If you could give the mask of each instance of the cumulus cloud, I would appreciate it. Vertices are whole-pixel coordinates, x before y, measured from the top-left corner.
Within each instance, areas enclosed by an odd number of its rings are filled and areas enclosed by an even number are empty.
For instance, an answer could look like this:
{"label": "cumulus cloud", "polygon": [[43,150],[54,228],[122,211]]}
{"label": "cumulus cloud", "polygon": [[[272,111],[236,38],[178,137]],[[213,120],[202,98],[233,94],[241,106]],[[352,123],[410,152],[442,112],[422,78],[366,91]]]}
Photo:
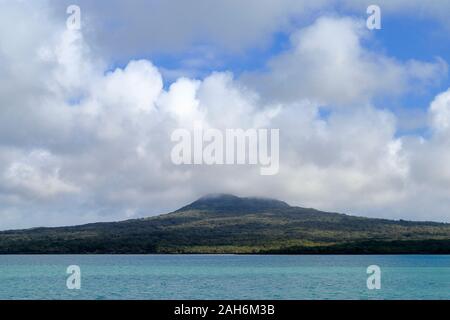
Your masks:
{"label": "cumulus cloud", "polygon": [[26,196],[47,198],[67,193],[74,193],[78,191],[78,188],[62,180],[59,173],[60,167],[50,153],[43,151],[35,150],[24,156],[23,159],[18,159],[14,162],[10,164],[4,173],[4,185],[12,188],[12,192],[22,193],[24,192]]}
{"label": "cumulus cloud", "polygon": [[252,73],[247,75],[246,82],[258,88],[261,92],[265,92],[273,99],[282,99],[286,101],[293,101],[304,98],[312,99],[323,105],[338,106],[360,105],[372,101],[375,96],[398,95],[412,89],[422,86],[428,82],[440,79],[447,73],[447,65],[442,59],[429,63],[413,60],[403,63],[382,54],[379,54],[364,48],[362,41],[369,36],[370,31],[365,27],[364,21],[347,18],[321,17],[313,24],[291,35],[291,50],[272,59],[268,66],[269,71]]}
{"label": "cumulus cloud", "polygon": [[[255,75],[240,78],[229,72],[214,72],[201,79],[178,78],[167,89],[160,69],[148,60],[130,60],[122,68],[107,69],[107,62],[97,56],[81,31],[66,31],[58,19],[52,19],[52,6],[15,2],[2,5],[2,13],[11,17],[7,22],[0,18],[0,57],[2,61],[0,76],[0,229],[126,219],[170,211],[205,193],[220,192],[277,197],[293,204],[374,216],[448,221],[447,203],[440,202],[450,187],[450,174],[445,171],[445,163],[450,157],[447,149],[449,138],[449,92],[436,97],[429,110],[431,137],[397,137],[397,117],[390,111],[373,108],[371,98],[377,94],[397,94],[409,89],[411,81],[426,82],[440,74],[445,65],[442,61],[431,63],[415,61],[403,63],[370,51],[363,46],[361,39],[365,36],[357,20],[346,18],[322,18],[292,35],[292,49],[270,61],[271,71],[261,76],[269,86],[263,88]],[[191,128],[196,121],[213,128],[280,128],[280,173],[275,176],[261,176],[256,166],[176,166],[170,161],[171,133],[178,128]],[[323,103],[340,105],[325,118],[320,112]],[[5,25],[18,32],[14,40]],[[257,33],[267,28],[256,24]]]}

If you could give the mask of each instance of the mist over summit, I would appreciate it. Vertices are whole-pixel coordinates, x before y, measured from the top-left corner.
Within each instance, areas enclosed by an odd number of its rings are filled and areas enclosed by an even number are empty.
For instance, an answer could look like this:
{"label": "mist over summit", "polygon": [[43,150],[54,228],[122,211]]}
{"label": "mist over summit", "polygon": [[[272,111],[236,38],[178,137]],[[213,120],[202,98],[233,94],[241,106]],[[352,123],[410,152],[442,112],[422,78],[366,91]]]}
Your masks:
{"label": "mist over summit", "polygon": [[282,201],[270,198],[260,197],[240,197],[230,194],[208,194],[187,205],[176,211],[201,210],[210,210],[228,212],[242,211],[243,210],[250,212],[256,212],[265,210],[287,208],[291,207],[288,204]]}

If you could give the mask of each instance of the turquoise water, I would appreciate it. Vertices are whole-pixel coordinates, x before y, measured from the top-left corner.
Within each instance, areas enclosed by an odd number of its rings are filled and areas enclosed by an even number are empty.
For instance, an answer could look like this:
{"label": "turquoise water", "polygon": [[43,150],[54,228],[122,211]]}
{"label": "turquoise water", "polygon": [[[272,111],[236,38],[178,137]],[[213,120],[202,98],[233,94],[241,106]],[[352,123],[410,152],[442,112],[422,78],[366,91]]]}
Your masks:
{"label": "turquoise water", "polygon": [[[198,255],[76,255],[4,256],[0,255],[0,299],[450,299],[450,256],[440,255],[344,256],[325,256],[321,255],[307,256],[288,256]],[[81,269],[81,290],[69,290],[66,286],[66,270],[69,265],[78,265]],[[381,290],[368,290],[366,269],[369,265],[378,265],[381,269]]]}

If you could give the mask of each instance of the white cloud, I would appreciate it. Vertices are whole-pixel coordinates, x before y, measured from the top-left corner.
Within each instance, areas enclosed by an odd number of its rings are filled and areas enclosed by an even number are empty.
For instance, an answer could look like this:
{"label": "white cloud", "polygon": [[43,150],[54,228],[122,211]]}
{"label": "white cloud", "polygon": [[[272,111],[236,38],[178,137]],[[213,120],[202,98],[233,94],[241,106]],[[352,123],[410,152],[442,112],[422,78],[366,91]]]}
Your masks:
{"label": "white cloud", "polygon": [[448,134],[450,127],[450,88],[449,90],[437,96],[430,106],[430,111],[432,118],[432,125],[435,130],[439,133],[444,132]]}
{"label": "white cloud", "polygon": [[7,186],[13,188],[12,192],[23,193],[25,197],[35,197],[46,198],[68,193],[75,193],[80,190],[75,186],[62,180],[60,176],[60,167],[55,163],[56,161],[49,152],[36,150],[27,155],[21,160],[11,163],[4,173],[4,179],[3,183]]}
{"label": "white cloud", "polygon": [[402,63],[384,55],[365,49],[362,44],[363,39],[370,36],[370,32],[365,26],[364,21],[347,18],[321,17],[313,24],[295,33],[291,37],[292,49],[272,59],[269,63],[269,71],[265,73],[257,72],[246,75],[246,82],[256,87],[262,92],[266,92],[270,99],[281,99],[285,101],[295,101],[299,99],[312,99],[324,105],[339,106],[359,105],[369,103],[375,97],[397,95],[432,81],[440,80],[447,72],[447,64],[441,59],[433,63],[428,63],[412,60],[406,63]]}

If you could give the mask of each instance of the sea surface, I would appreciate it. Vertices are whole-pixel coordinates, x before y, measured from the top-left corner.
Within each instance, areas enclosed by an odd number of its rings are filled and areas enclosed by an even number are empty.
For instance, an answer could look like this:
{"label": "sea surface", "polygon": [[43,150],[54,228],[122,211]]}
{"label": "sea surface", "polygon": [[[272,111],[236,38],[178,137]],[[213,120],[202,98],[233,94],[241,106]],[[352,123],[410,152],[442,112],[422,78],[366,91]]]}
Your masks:
{"label": "sea surface", "polygon": [[[450,255],[387,255],[383,256],[321,255],[296,255],[290,256],[274,255],[148,255],[0,255],[0,299],[450,299]],[[371,265],[378,265],[381,271],[381,289],[369,290],[367,286],[367,268]],[[81,289],[69,290],[66,283],[69,276],[66,269],[72,265],[80,266],[81,273]]]}

